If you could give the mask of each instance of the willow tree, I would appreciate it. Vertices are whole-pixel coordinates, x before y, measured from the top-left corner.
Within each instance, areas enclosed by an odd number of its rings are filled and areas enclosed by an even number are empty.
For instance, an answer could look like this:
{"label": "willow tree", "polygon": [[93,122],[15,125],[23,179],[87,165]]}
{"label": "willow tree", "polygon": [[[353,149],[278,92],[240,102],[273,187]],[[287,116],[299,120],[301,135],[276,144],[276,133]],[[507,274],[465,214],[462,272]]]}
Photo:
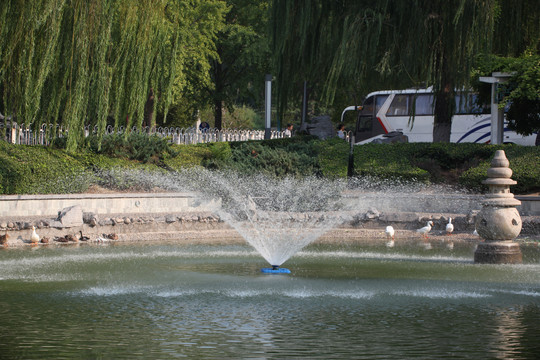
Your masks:
{"label": "willow tree", "polygon": [[98,125],[98,134],[103,135],[109,117],[114,118],[114,126],[141,126],[146,114],[153,113],[149,107],[160,106],[166,117],[168,106],[174,99],[174,89],[181,89],[188,57],[196,51],[204,56],[213,51],[213,40],[222,23],[226,8],[219,0],[43,0],[39,1],[17,0],[5,0],[0,11],[0,86],[2,93],[0,111],[12,116],[21,124],[38,128],[44,125],[61,125],[69,130],[68,149],[73,151],[80,144],[85,125]]}
{"label": "willow tree", "polygon": [[215,127],[221,130],[224,105],[231,112],[235,103],[246,99],[253,100],[259,98],[259,90],[264,88],[264,74],[269,70],[270,58],[267,35],[269,0],[226,0],[230,9],[227,15],[225,25],[219,33],[216,42],[218,57],[212,60],[210,73],[212,80],[212,86],[205,87],[203,94],[211,99],[214,109]]}
{"label": "willow tree", "polygon": [[332,103],[337,89],[353,81],[368,90],[375,88],[383,79],[401,85],[416,86],[427,83],[435,88],[435,122],[433,132],[433,141],[449,141],[452,115],[454,108],[454,90],[467,84],[475,53],[486,50],[489,46],[497,7],[497,0],[431,0],[339,1],[309,0],[292,2],[284,0],[274,0],[272,14],[273,47],[275,52],[278,84],[282,98],[282,109],[290,96],[291,80],[309,80],[321,85],[320,99],[328,103]]}

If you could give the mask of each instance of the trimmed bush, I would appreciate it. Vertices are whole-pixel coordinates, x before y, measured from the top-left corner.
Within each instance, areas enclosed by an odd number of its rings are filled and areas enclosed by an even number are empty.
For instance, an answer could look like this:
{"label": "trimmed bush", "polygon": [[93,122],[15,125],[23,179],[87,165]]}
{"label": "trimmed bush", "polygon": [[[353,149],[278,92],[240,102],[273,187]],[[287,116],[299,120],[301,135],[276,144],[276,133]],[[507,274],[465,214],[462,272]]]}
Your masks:
{"label": "trimmed bush", "polygon": [[358,176],[368,176],[378,178],[386,178],[394,180],[413,180],[423,182],[429,182],[430,174],[425,170],[419,168],[412,163],[413,157],[411,156],[416,151],[407,145],[412,144],[397,144],[370,144],[355,146],[354,153],[354,174]]}
{"label": "trimmed bush", "polygon": [[[225,169],[247,174],[263,173],[276,177],[288,176],[299,177],[313,175],[331,178],[344,178],[347,174],[349,151],[349,143],[337,138],[322,140],[308,136],[296,136],[291,138],[274,140],[190,145],[160,145],[145,147],[143,139],[130,150],[122,144],[116,150],[110,143],[112,156],[83,149],[73,154],[51,147],[15,145],[0,141],[0,194],[74,193],[86,191],[91,184],[97,184],[118,189],[146,188],[143,177],[170,171],[178,171],[185,167],[202,166],[211,169]],[[504,149],[513,171],[512,178],[519,183],[511,189],[516,194],[540,191],[540,147],[528,147],[513,145],[401,143],[397,144],[368,144],[354,147],[354,175],[379,179],[398,180],[456,184],[475,191],[486,190],[482,184],[494,153],[498,149]],[[149,160],[144,162],[147,154]]]}
{"label": "trimmed bush", "polygon": [[[180,169],[195,166],[202,166],[204,162],[212,158],[213,157],[213,153],[210,147],[206,144],[202,144],[198,145],[175,145],[171,146],[174,156],[167,157],[163,159],[163,164],[168,168],[172,170],[179,171]],[[228,148],[228,143],[224,143]]]}
{"label": "trimmed bush", "polygon": [[231,157],[224,161],[208,163],[208,167],[212,169],[224,169],[238,171],[241,173],[262,173],[278,177],[283,176],[306,176],[315,173],[317,169],[315,158],[306,154],[304,151],[288,151],[287,148],[282,148],[274,146],[269,146],[263,142],[245,142],[231,147]]}
{"label": "trimmed bush", "polygon": [[350,145],[348,142],[336,137],[325,141],[318,140],[313,143],[314,152],[318,154],[317,159],[320,170],[320,174],[325,177],[334,178],[344,178],[347,176],[349,159]]}
{"label": "trimmed bush", "polygon": [[490,166],[492,158],[496,150],[503,149],[510,163],[510,167],[513,171],[512,179],[517,181],[517,185],[511,187],[512,192],[519,194],[524,193],[540,191],[540,147],[529,147],[514,145],[494,145],[488,147],[492,152],[482,161],[475,167],[470,168],[461,175],[459,179],[460,184],[476,191],[486,191],[488,187],[480,183],[487,178],[487,170]]}
{"label": "trimmed bush", "polygon": [[142,133],[130,132],[127,136],[124,134],[117,134],[105,135],[102,140],[100,149],[98,149],[98,142],[96,136],[91,136],[86,139],[86,143],[91,151],[111,157],[127,159],[140,161],[144,163],[157,163],[172,152],[168,143],[167,139],[154,135],[149,135]]}
{"label": "trimmed bush", "polygon": [[92,172],[87,171],[86,167],[63,150],[57,150],[41,146],[35,146],[15,145],[0,141],[0,178],[2,194],[31,194],[54,193],[75,193],[85,191],[93,180]]}

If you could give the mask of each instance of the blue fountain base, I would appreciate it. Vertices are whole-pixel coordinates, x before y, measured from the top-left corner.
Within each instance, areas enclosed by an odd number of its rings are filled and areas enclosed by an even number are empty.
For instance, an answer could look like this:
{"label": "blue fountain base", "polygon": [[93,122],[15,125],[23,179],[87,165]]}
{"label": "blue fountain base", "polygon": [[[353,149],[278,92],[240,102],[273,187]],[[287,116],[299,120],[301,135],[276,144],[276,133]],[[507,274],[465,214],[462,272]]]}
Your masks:
{"label": "blue fountain base", "polygon": [[261,272],[267,274],[290,274],[291,272],[289,269],[285,268],[280,268],[277,266],[272,266],[272,268],[261,268]]}

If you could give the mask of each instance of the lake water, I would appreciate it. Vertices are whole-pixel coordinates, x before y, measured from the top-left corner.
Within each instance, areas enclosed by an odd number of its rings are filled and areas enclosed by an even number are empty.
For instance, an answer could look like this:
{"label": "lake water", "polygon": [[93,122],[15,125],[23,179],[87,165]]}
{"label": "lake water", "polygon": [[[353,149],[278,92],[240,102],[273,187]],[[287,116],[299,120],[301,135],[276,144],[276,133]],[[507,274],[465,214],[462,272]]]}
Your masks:
{"label": "lake water", "polygon": [[473,265],[473,245],[457,245],[451,250],[439,245],[427,250],[415,243],[388,249],[384,245],[321,245],[308,247],[283,264],[293,272],[289,275],[263,275],[259,269],[269,265],[248,246],[220,246],[180,245],[167,243],[7,248],[0,252],[0,358],[12,359],[79,358],[137,358],[274,359],[297,358],[342,359],[455,358],[532,359],[540,357],[540,251],[534,246],[524,252],[525,265]]}

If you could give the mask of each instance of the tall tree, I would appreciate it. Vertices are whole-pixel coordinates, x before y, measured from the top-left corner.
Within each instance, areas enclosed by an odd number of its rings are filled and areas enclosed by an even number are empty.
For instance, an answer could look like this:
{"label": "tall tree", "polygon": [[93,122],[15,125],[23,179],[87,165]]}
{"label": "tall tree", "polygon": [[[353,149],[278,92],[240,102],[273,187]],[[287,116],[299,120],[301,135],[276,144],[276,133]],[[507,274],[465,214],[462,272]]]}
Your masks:
{"label": "tall tree", "polygon": [[[19,123],[38,128],[44,125],[61,125],[69,129],[68,150],[74,150],[80,143],[85,125],[98,125],[99,135],[104,133],[108,115],[115,117],[115,126],[141,126],[145,115],[152,113],[148,106],[160,106],[165,114],[177,91],[184,83],[187,63],[199,55],[208,64],[208,54],[214,51],[214,37],[222,24],[226,8],[221,0],[52,0],[30,1],[22,0],[4,0],[0,12],[0,87],[1,91],[0,111],[15,117]],[[149,102],[150,89],[155,91],[153,103]]]}
{"label": "tall tree", "polygon": [[467,84],[474,54],[487,48],[490,42],[497,6],[497,0],[478,1],[456,0],[424,0],[404,1],[396,0],[376,1],[349,1],[329,2],[322,0],[296,1],[274,0],[272,14],[273,40],[280,91],[284,102],[289,99],[290,79],[297,79],[299,74],[313,78],[322,85],[320,98],[328,103],[332,102],[337,89],[350,80],[364,84],[376,76],[382,79],[391,79],[396,83],[403,84],[405,79],[411,86],[426,83],[434,86],[436,102],[433,141],[449,141],[455,89]]}
{"label": "tall tree", "polygon": [[214,109],[215,127],[221,129],[223,125],[222,115],[225,106],[231,112],[234,104],[260,98],[258,90],[263,89],[264,73],[268,71],[270,56],[267,37],[267,24],[269,0],[227,0],[229,11],[226,18],[226,24],[219,34],[216,42],[218,58],[212,59],[210,72],[213,86],[207,86],[204,93],[211,97]]}
{"label": "tall tree", "polygon": [[[536,0],[500,0],[500,11],[495,24],[492,54],[480,54],[477,58],[475,69],[472,73],[471,78],[484,99],[489,99],[491,95],[491,85],[478,83],[478,76],[489,76],[494,72],[508,72],[513,74],[508,83],[501,86],[505,94],[498,106],[509,107],[506,119],[509,123],[509,128],[523,135],[530,135],[535,132],[540,133],[540,8]],[[540,143],[540,135],[537,135],[537,143]]]}

